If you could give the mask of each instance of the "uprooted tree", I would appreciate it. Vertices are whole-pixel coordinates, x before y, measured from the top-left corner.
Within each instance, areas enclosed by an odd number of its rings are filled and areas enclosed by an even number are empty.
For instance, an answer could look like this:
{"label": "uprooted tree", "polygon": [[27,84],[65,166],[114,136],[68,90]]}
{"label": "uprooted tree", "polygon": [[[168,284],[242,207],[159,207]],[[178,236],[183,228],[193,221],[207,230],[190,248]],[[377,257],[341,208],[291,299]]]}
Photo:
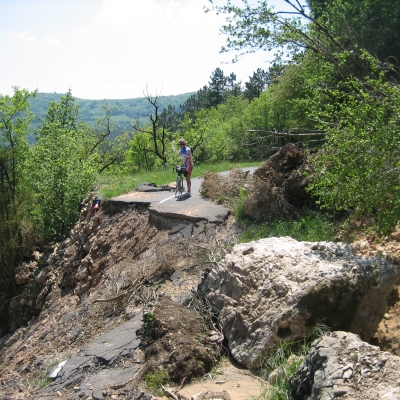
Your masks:
{"label": "uprooted tree", "polygon": [[[241,54],[253,52],[259,49],[276,50],[277,61],[285,65],[285,71],[277,86],[271,89],[270,97],[279,101],[268,104],[267,112],[280,111],[290,122],[300,121],[306,128],[319,129],[325,133],[326,141],[315,159],[315,175],[311,190],[321,199],[321,206],[336,209],[353,209],[359,214],[369,213],[375,217],[378,232],[388,232],[400,219],[400,154],[398,150],[400,139],[400,126],[398,116],[400,112],[400,100],[399,73],[397,61],[399,57],[399,8],[394,6],[391,0],[370,0],[363,2],[353,0],[309,1],[306,7],[296,0],[284,0],[290,10],[275,10],[264,0],[253,6],[244,0],[243,7],[235,6],[228,2],[226,6],[213,8],[218,12],[226,15],[227,23],[220,30],[228,36],[227,45],[222,51],[234,50]],[[290,88],[289,95],[281,101],[284,87]],[[386,29],[376,29],[376,20],[380,22]],[[276,113],[273,119],[279,122]],[[281,110],[275,108],[282,104]]]}

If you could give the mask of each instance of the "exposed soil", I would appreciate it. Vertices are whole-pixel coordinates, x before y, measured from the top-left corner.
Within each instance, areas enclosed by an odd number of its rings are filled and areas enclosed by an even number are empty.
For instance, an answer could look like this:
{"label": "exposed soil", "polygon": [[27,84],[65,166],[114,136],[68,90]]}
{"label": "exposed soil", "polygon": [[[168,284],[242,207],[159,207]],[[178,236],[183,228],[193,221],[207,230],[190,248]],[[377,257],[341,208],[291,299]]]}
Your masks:
{"label": "exposed soil", "polygon": [[145,316],[145,333],[150,339],[145,351],[145,357],[147,361],[147,367],[145,372],[156,372],[162,367],[166,369],[172,382],[180,383],[184,380],[188,382],[194,378],[201,377],[208,373],[219,360],[222,348],[208,339],[213,336],[209,333],[210,327],[206,318],[182,305],[173,301],[170,297],[160,296],[153,310],[148,310]]}
{"label": "exposed soil", "polygon": [[233,361],[227,358],[223,358],[220,364],[215,369],[212,374],[208,374],[202,378],[184,387],[178,392],[182,395],[188,398],[199,393],[206,391],[212,392],[225,390],[229,395],[231,400],[249,400],[261,395],[268,385],[266,382],[255,376],[249,371],[243,368]]}
{"label": "exposed soil", "polygon": [[[196,287],[204,272],[217,257],[222,257],[226,252],[224,244],[235,240],[238,230],[231,218],[223,225],[204,225],[197,238],[184,239],[181,234],[171,235],[171,227],[158,220],[157,227],[149,223],[148,212],[144,209],[129,208],[112,216],[101,212],[87,224],[80,222],[78,236],[84,231],[88,235],[84,242],[70,242],[65,251],[65,265],[58,264],[46,268],[50,269],[47,282],[52,282],[44,302],[40,315],[31,319],[26,327],[22,327],[1,339],[2,350],[0,360],[0,398],[41,399],[36,390],[46,383],[46,375],[51,366],[76,355],[80,349],[91,341],[123,323],[142,310],[144,304],[155,304],[153,327],[146,354],[148,366],[138,378],[143,379],[146,371],[152,371],[163,363],[174,381],[179,382],[185,377],[187,382],[207,374],[219,359],[219,344],[208,340],[212,329],[197,313],[171,300],[187,296]],[[89,258],[90,262],[85,280],[77,280],[78,265]],[[72,388],[62,394],[63,398],[76,398],[76,391]],[[90,257],[85,250],[91,241]],[[118,398],[126,398],[117,392]],[[175,220],[170,225],[178,225]],[[96,225],[88,229],[94,221]]]}
{"label": "exposed soil", "polygon": [[[266,384],[246,370],[224,358],[220,365],[220,358],[224,353],[218,330],[213,326],[210,311],[199,303],[191,294],[208,268],[227,253],[226,248],[235,243],[239,230],[231,216],[223,225],[206,224],[198,227],[198,236],[186,238],[170,229],[183,222],[178,220],[149,222],[147,209],[128,208],[115,214],[106,214],[101,211],[94,219],[88,214],[77,224],[76,239],[65,244],[65,264],[57,263],[49,266],[47,282],[38,285],[44,300],[39,315],[32,318],[27,325],[0,339],[0,399],[28,399],[53,398],[47,395],[40,398],[36,390],[46,383],[45,376],[50,367],[77,354],[83,346],[136,315],[145,305],[143,336],[148,340],[142,354],[147,366],[132,384],[144,387],[144,375],[157,371],[161,366],[166,369],[176,390],[183,386],[179,392],[186,398],[206,390],[213,392],[226,391],[232,400],[249,399],[261,394]],[[399,286],[391,297],[388,312],[371,342],[400,356],[400,341],[399,337],[400,317]],[[353,248],[361,255],[368,256],[378,253],[385,253],[396,263],[400,263],[400,228],[386,243],[378,243],[375,238],[360,238]],[[300,151],[287,149],[285,156],[270,162],[280,171],[278,175],[289,179],[297,167],[304,166]],[[77,399],[77,390],[72,387],[54,398]],[[126,399],[128,394],[122,389],[108,392],[108,397]],[[86,269],[80,270],[83,259],[88,263]],[[296,194],[303,184],[296,183]],[[241,183],[247,178],[240,175]]]}

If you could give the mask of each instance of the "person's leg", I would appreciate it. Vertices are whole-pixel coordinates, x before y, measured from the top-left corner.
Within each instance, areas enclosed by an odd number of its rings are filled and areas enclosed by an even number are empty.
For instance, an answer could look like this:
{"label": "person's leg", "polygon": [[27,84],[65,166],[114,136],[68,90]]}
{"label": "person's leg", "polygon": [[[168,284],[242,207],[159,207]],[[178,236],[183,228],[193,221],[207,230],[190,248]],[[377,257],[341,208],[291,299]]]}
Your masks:
{"label": "person's leg", "polygon": [[188,170],[187,173],[186,179],[187,183],[187,190],[188,194],[191,194],[191,179],[192,165],[190,165]]}

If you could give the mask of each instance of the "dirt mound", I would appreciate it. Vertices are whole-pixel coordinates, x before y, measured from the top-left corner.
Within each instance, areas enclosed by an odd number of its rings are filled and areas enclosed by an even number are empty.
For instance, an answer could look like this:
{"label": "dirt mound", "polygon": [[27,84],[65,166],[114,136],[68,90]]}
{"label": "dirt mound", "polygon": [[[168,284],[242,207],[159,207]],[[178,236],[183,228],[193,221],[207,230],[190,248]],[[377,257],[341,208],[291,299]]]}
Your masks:
{"label": "dirt mound", "polygon": [[200,191],[201,195],[206,198],[216,202],[219,204],[223,204],[230,209],[234,206],[235,200],[239,198],[240,190],[246,183],[248,180],[248,171],[243,171],[240,169],[232,169],[227,176],[211,172],[204,173],[203,180]]}
{"label": "dirt mound", "polygon": [[244,213],[247,217],[258,220],[263,220],[273,218],[277,216],[285,216],[302,207],[312,204],[311,195],[305,190],[311,179],[309,176],[312,172],[312,167],[307,154],[303,148],[294,144],[287,144],[265,162],[253,175],[253,179],[252,184],[249,190],[250,195],[244,205]]}
{"label": "dirt mound", "polygon": [[192,378],[200,377],[209,372],[214,364],[218,362],[220,354],[217,344],[208,340],[209,332],[202,319],[197,313],[173,301],[170,297],[160,296],[153,311],[148,311],[145,317],[145,332],[150,338],[150,342],[145,351],[147,366],[147,372],[157,372],[162,366],[167,372],[169,377],[173,382],[180,383],[184,379],[189,382]]}

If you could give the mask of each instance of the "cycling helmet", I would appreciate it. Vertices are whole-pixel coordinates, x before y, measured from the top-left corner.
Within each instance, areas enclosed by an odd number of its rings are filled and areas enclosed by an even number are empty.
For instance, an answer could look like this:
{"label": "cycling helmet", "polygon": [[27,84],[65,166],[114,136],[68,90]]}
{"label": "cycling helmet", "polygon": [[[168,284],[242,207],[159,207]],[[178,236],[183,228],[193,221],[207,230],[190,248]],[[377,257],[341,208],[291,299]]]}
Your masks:
{"label": "cycling helmet", "polygon": [[178,145],[185,144],[185,140],[184,139],[180,139],[178,143],[180,144]]}

